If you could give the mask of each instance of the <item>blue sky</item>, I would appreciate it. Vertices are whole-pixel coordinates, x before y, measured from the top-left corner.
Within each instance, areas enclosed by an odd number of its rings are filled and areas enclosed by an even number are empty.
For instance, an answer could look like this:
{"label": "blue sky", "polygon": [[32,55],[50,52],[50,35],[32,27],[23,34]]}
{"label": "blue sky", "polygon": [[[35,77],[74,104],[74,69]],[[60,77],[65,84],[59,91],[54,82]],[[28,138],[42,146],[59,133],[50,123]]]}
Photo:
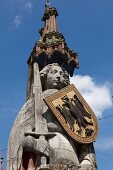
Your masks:
{"label": "blue sky", "polygon": [[[113,114],[112,96],[113,92],[113,21],[113,0],[69,0],[71,1],[63,0],[51,0],[51,4],[56,7],[59,13],[59,17],[56,19],[59,27],[59,32],[63,33],[67,42],[69,47],[79,53],[80,68],[75,71],[75,75],[71,81],[76,85],[97,115],[100,118]],[[40,21],[44,11],[44,0],[0,0],[0,59],[1,63],[0,70],[0,144],[1,150],[7,149],[7,144],[10,131],[16,116],[25,101],[27,77],[27,60],[35,43],[39,38],[38,30],[43,26],[43,22]],[[113,116],[111,118],[99,121],[100,130],[98,138],[95,144],[95,148],[97,157],[98,167],[99,170],[112,170],[113,164],[112,157],[113,159]],[[3,157],[6,158],[6,150],[2,152]],[[5,169],[6,161],[4,158],[3,168]]]}

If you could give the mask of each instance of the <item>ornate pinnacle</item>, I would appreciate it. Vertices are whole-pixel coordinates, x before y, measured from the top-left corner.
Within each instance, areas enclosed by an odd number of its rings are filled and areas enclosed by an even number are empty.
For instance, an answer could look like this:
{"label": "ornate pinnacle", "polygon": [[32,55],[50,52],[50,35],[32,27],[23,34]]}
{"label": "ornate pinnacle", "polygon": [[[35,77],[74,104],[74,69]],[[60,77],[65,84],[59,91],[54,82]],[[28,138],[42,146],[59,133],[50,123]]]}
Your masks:
{"label": "ornate pinnacle", "polygon": [[46,8],[50,6],[50,0],[46,0],[45,6]]}

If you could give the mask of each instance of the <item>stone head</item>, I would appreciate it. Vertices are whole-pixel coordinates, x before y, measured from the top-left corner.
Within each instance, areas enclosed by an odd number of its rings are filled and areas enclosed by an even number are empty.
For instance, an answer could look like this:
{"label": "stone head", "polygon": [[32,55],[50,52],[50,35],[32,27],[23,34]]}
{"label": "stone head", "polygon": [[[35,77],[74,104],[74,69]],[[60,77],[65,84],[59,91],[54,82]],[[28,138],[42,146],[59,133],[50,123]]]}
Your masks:
{"label": "stone head", "polygon": [[69,85],[69,76],[67,72],[64,68],[60,66],[56,63],[52,64],[50,64],[46,66],[43,70],[40,71],[40,75],[43,89],[45,90],[48,89],[59,89],[57,90],[61,89],[66,86]]}

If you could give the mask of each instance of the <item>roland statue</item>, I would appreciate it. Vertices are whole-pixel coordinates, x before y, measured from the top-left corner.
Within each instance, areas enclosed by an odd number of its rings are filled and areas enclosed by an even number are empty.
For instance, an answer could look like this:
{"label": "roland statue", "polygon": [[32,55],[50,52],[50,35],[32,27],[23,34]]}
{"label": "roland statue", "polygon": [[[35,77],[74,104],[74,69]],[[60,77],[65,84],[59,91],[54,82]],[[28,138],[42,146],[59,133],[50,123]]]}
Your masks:
{"label": "roland statue", "polygon": [[38,63],[34,63],[32,73],[30,78],[29,87],[30,87],[29,92],[29,97],[22,108],[18,114],[11,131],[9,141],[8,147],[7,162],[7,170],[41,170],[41,169],[45,170],[49,169],[52,170],[56,169],[57,170],[97,170],[94,148],[93,147],[93,143],[89,144],[81,144],[75,141],[68,136],[58,121],[50,110],[46,104],[43,99],[51,95],[65,87],[69,85],[70,83],[68,72],[62,67],[55,63],[46,65],[39,73]]}

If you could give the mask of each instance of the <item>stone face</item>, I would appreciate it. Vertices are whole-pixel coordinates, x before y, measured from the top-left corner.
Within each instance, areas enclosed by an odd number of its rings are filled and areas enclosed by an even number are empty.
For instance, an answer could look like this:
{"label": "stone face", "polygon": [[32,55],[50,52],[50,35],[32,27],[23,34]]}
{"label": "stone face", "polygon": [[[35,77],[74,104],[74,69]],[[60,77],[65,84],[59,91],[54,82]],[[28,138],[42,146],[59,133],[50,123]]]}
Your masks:
{"label": "stone face", "polygon": [[67,72],[63,67],[58,67],[60,66],[56,63],[52,64],[47,65],[42,71],[40,71],[41,82],[42,81],[43,90],[52,89],[57,89],[59,90],[68,85],[69,85],[69,76]]}

